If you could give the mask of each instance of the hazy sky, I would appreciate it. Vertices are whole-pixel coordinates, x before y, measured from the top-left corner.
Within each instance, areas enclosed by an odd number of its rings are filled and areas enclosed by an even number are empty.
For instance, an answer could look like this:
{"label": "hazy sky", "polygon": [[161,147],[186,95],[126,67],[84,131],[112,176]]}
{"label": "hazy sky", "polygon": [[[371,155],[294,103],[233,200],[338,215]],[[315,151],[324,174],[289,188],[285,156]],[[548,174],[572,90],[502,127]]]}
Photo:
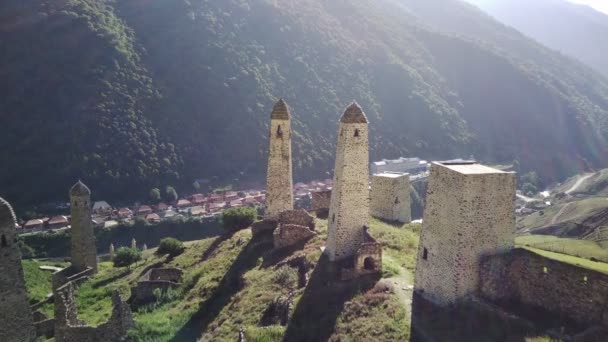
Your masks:
{"label": "hazy sky", "polygon": [[589,5],[597,10],[601,11],[607,14],[608,14],[608,0],[569,0],[570,2]]}

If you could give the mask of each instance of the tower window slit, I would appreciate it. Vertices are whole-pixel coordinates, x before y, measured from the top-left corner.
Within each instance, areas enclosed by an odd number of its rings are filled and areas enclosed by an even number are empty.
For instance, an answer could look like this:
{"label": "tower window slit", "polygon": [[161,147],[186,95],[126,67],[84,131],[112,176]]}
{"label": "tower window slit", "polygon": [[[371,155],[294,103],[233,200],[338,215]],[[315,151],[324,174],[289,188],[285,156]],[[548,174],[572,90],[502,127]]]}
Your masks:
{"label": "tower window slit", "polygon": [[360,134],[359,129],[355,129],[354,136],[355,137],[359,137]]}
{"label": "tower window slit", "polygon": [[7,247],[7,242],[6,237],[7,236],[3,235],[1,237],[1,246],[3,247]]}
{"label": "tower window slit", "polygon": [[423,254],[422,256],[423,260],[428,260],[428,252],[427,248],[423,248]]}

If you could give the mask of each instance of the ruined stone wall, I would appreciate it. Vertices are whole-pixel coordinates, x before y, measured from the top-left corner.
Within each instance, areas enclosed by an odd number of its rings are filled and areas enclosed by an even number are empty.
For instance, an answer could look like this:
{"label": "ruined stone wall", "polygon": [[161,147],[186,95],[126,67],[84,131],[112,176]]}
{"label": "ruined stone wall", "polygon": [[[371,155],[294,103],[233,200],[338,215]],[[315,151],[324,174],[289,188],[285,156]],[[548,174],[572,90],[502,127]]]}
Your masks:
{"label": "ruined stone wall", "polygon": [[603,325],[608,327],[608,275],[572,265],[549,259],[527,250],[518,248],[509,252],[484,257],[480,264],[480,275],[479,294],[484,298],[497,302],[502,302],[506,301],[519,303],[532,308],[540,308],[585,325]]}
{"label": "ruined stone wall", "polygon": [[112,314],[108,321],[96,327],[92,327],[87,325],[78,319],[78,314],[74,296],[74,284],[68,283],[55,291],[55,340],[58,342],[96,342],[119,341],[123,340],[126,336],[128,330],[134,327],[134,323],[129,305],[121,299],[119,294],[116,290],[112,296],[113,309]]}
{"label": "ruined stone wall", "polygon": [[[329,214],[328,218],[329,222],[328,237],[325,251],[331,261],[335,261],[347,258],[354,257],[363,240],[364,227],[369,224],[369,177],[368,124],[360,108],[354,110],[351,105],[342,117],[339,128],[333,184]],[[364,120],[344,120],[349,111],[359,110]]]}
{"label": "ruined stone wall", "polygon": [[453,166],[433,162],[429,181],[415,277],[415,290],[428,299],[440,305],[446,305],[475,292],[478,283],[479,261],[483,255],[502,252],[512,248],[515,229],[514,203],[515,191],[515,174],[502,172],[478,164]]}
{"label": "ruined stone wall", "polygon": [[376,174],[372,176],[371,189],[370,197],[371,201],[370,207],[371,215],[384,220],[408,223],[411,221],[410,186],[409,174],[402,174],[389,173],[385,174]]}
{"label": "ruined stone wall", "polygon": [[15,228],[16,224],[16,218],[12,208],[4,199],[0,198],[0,325],[0,341],[14,342],[33,341],[36,333],[33,324],[33,319],[31,310],[29,305],[21,260],[21,255],[19,247],[17,243],[17,237]]}
{"label": "ruined stone wall", "polygon": [[303,209],[299,209],[295,210],[291,210],[285,211],[280,213],[278,223],[281,224],[287,224],[298,225],[302,226],[307,227],[311,230],[315,231],[315,222],[314,217],[309,214]]}
{"label": "ruined stone wall", "polygon": [[278,216],[280,212],[287,210],[293,210],[294,206],[293,191],[292,168],[291,143],[291,130],[289,112],[286,104],[281,99],[274,107],[271,119],[269,138],[269,151],[267,173],[266,218],[274,218]]}
{"label": "ruined stone wall", "polygon": [[176,268],[157,268],[151,269],[148,273],[148,280],[161,280],[170,281],[178,283],[182,281],[181,280],[183,275],[183,270]]}
{"label": "ruined stone wall", "polygon": [[331,190],[322,190],[320,191],[315,191],[311,192],[312,200],[312,210],[314,211],[326,209],[329,209],[330,205],[331,197]]}
{"label": "ruined stone wall", "polygon": [[52,274],[52,285],[53,291],[63,286],[69,282],[71,282],[76,286],[87,280],[89,276],[93,275],[94,271],[91,267],[79,272],[72,266],[71,266]]}
{"label": "ruined stone wall", "polygon": [[308,240],[316,235],[316,233],[305,226],[293,224],[279,224],[273,233],[274,248],[281,248],[294,245],[301,242]]}
{"label": "ruined stone wall", "polygon": [[90,196],[90,192],[86,186],[80,182],[73,186],[70,192],[71,206],[71,263],[77,272],[83,271],[90,267],[95,274],[97,271],[97,254],[95,242],[94,228],[92,223],[91,214],[92,210]]}

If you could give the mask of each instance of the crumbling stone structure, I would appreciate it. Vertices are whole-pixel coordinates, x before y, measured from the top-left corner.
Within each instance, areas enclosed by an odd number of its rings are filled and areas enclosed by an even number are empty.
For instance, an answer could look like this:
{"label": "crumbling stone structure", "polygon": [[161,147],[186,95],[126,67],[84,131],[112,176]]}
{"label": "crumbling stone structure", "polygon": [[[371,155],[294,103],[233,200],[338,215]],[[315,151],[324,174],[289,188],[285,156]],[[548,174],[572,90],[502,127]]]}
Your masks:
{"label": "crumbling stone structure", "polygon": [[584,326],[600,325],[608,328],[608,275],[595,271],[549,259],[527,250],[518,248],[508,252],[485,256],[480,260],[479,275],[479,296],[499,304],[504,303],[514,303],[536,309],[541,308],[560,317],[569,319]]}
{"label": "crumbling stone structure", "polygon": [[372,216],[389,221],[394,221],[403,223],[407,223],[411,222],[410,185],[409,174],[405,173],[381,173],[372,175],[371,192],[370,196],[371,202],[370,208]]}
{"label": "crumbling stone structure", "polygon": [[476,292],[479,281],[479,261],[482,256],[509,251],[513,246],[515,227],[515,174],[498,170],[472,162],[462,163],[437,162],[432,164],[419,246],[419,253],[415,276],[415,293],[440,306],[448,305]]}
{"label": "crumbling stone structure", "polygon": [[123,340],[126,336],[128,330],[134,327],[134,323],[131,310],[128,304],[121,299],[118,291],[114,291],[112,296],[113,308],[111,317],[107,322],[95,327],[87,325],[82,321],[78,319],[78,314],[74,296],[74,286],[71,282],[58,289],[55,293],[55,340],[58,342],[96,342],[119,341]]}
{"label": "crumbling stone structure", "polygon": [[358,277],[371,274],[376,274],[382,272],[382,246],[377,241],[369,232],[369,228],[365,226],[364,233],[364,241],[358,249],[354,259],[354,264],[352,268],[348,267],[343,268],[340,275],[342,280],[349,280]]}
{"label": "crumbling stone structure", "polygon": [[91,193],[88,187],[79,181],[70,189],[71,209],[71,264],[75,272],[81,272],[90,267],[95,274],[97,271],[97,254],[95,240],[94,230],[91,217]]}
{"label": "crumbling stone structure", "polygon": [[0,332],[0,341],[13,342],[22,342],[33,341],[37,335],[33,324],[33,316],[29,305],[21,259],[21,255],[19,247],[17,243],[16,229],[16,217],[12,208],[4,199],[0,198],[0,321],[1,325]]}
{"label": "crumbling stone structure", "polygon": [[151,269],[144,274],[139,280],[136,287],[132,288],[131,292],[132,294],[132,300],[137,303],[144,303],[155,299],[154,292],[157,288],[162,291],[166,291],[169,289],[174,289],[180,286],[181,284],[183,274],[183,270],[176,268],[154,268],[156,269]]}
{"label": "crumbling stone structure", "polygon": [[267,174],[267,189],[266,200],[267,206],[265,216],[267,218],[276,218],[282,211],[294,209],[292,172],[290,111],[284,100],[280,99],[275,105],[271,115],[271,119],[269,141],[269,150]]}
{"label": "crumbling stone structure", "polygon": [[330,205],[331,200],[331,196],[332,190],[321,190],[319,191],[315,191],[311,192],[312,202],[312,210],[320,217],[327,217]]}
{"label": "crumbling stone structure", "polygon": [[369,175],[368,166],[369,162],[368,139],[368,121],[361,107],[354,102],[346,110],[340,119],[333,184],[330,204],[328,237],[325,251],[332,262],[354,257],[364,240],[364,228],[369,222]]}
{"label": "crumbling stone structure", "polygon": [[294,245],[307,240],[317,235],[315,232],[315,223],[314,218],[303,209],[291,210],[280,212],[278,219],[277,226],[273,233],[274,246],[276,249]]}

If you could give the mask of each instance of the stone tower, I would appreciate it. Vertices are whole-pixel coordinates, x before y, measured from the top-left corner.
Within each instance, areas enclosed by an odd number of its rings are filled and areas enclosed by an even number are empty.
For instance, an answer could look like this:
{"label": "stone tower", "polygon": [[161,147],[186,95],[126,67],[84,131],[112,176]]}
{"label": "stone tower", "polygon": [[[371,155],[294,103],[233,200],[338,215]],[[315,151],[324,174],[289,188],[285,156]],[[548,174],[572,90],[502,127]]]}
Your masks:
{"label": "stone tower", "polygon": [[361,108],[356,102],[349,106],[341,117],[339,126],[333,184],[328,220],[329,227],[327,243],[325,251],[331,261],[335,261],[354,256],[364,240],[364,228],[369,222],[369,180],[368,121]]}
{"label": "stone tower", "polygon": [[280,213],[287,210],[293,210],[294,206],[293,193],[291,145],[290,111],[284,100],[280,99],[275,105],[271,115],[271,119],[269,141],[269,152],[267,174],[267,191],[266,200],[267,204],[266,215],[267,218],[277,218]]}
{"label": "stone tower", "polygon": [[390,221],[397,221],[403,223],[408,223],[411,221],[410,188],[410,183],[409,174],[405,173],[381,173],[372,175],[371,192],[371,215],[378,218]]}
{"label": "stone tower", "polygon": [[16,219],[13,211],[10,205],[4,199],[0,198],[0,327],[0,341],[15,342],[33,341],[36,336],[35,330],[33,324],[33,317],[30,308],[25,283],[23,270],[21,262],[21,255],[16,236]]}
{"label": "stone tower", "polygon": [[415,276],[415,293],[439,305],[449,305],[475,292],[478,284],[479,262],[481,256],[507,251],[513,247],[515,228],[515,210],[514,206],[516,181],[515,174],[498,170],[472,162],[458,163],[436,162],[432,164],[419,246],[419,252]]}
{"label": "stone tower", "polygon": [[91,194],[90,189],[79,180],[70,190],[71,208],[71,261],[73,269],[77,272],[85,271],[89,266],[97,273],[97,256],[94,231],[91,215],[91,202],[90,198]]}

